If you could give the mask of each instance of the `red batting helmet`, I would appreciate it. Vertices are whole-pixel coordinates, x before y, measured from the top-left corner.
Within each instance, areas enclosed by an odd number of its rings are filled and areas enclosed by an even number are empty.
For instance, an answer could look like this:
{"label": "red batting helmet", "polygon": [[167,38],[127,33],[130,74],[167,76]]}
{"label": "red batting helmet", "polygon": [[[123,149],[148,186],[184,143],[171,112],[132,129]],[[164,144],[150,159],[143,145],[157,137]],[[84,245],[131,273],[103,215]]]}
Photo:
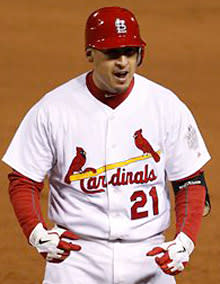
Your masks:
{"label": "red batting helmet", "polygon": [[140,57],[138,63],[140,65],[142,61],[144,53],[145,42],[141,39],[139,29],[138,23],[133,13],[128,10],[124,8],[118,7],[104,7],[97,10],[90,15],[87,21],[86,26],[86,35],[85,33],[86,41],[86,48],[95,48],[100,50],[116,48],[120,48],[129,46],[136,47],[140,47]]}

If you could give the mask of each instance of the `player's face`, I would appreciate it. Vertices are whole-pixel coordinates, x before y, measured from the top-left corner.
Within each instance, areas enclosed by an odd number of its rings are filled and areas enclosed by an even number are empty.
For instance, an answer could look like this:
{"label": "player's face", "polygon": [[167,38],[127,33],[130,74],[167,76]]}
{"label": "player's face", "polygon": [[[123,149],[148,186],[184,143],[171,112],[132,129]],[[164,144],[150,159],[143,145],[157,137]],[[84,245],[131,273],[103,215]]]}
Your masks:
{"label": "player's face", "polygon": [[103,90],[113,93],[120,93],[126,91],[130,84],[137,67],[137,61],[138,47],[125,47],[125,48],[102,50],[102,51],[94,49],[91,50],[92,58],[91,62],[92,62],[94,67],[93,76],[93,80],[97,87]]}

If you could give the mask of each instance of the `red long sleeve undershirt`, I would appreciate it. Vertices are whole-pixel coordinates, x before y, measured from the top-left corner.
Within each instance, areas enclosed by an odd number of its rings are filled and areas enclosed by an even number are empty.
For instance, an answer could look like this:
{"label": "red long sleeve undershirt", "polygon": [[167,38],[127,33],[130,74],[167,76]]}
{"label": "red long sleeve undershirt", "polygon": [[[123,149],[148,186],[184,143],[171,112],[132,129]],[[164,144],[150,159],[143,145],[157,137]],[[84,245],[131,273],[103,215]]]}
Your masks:
{"label": "red long sleeve undershirt", "polygon": [[[183,232],[189,236],[195,245],[197,239],[202,220],[203,213],[205,202],[206,189],[204,185],[196,184],[198,185],[189,185],[185,187],[180,189],[175,195],[175,202],[176,224],[176,234]],[[191,179],[201,174],[202,170],[200,170],[188,177],[175,182],[179,182]]]}
{"label": "red long sleeve undershirt", "polygon": [[46,229],[46,224],[44,220],[41,212],[40,199],[40,193],[42,190],[44,185],[43,181],[42,183],[36,182],[24,176],[16,171],[14,171],[8,175],[9,183],[9,193],[11,202],[16,216],[25,235],[28,239],[31,232],[40,221]]}
{"label": "red long sleeve undershirt", "polygon": [[[11,202],[15,212],[15,214],[25,235],[28,239],[31,232],[36,225],[41,222],[45,228],[47,227],[41,212],[40,199],[40,192],[42,191],[44,184],[32,180],[15,171],[14,171],[8,175],[9,181],[9,193]],[[175,195],[176,226],[176,233],[183,232],[187,234],[195,244],[196,242],[201,222],[205,199],[205,187],[201,185],[190,185],[186,188],[180,189]],[[194,177],[201,172],[197,172],[189,178]]]}

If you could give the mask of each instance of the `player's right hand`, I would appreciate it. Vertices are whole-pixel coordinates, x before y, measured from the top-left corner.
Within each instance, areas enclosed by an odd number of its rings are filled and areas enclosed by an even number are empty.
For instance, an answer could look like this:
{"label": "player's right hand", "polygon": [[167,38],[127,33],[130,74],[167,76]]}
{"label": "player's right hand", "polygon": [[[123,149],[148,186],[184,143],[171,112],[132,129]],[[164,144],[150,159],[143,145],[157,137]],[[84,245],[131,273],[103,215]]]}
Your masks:
{"label": "player's right hand", "polygon": [[62,228],[56,226],[50,230],[46,230],[40,222],[33,230],[30,235],[29,240],[30,244],[35,247],[38,251],[47,261],[55,263],[59,263],[65,260],[69,256],[71,251],[78,251],[82,248],[78,245],[72,244],[71,240],[77,240],[80,238],[75,234]]}

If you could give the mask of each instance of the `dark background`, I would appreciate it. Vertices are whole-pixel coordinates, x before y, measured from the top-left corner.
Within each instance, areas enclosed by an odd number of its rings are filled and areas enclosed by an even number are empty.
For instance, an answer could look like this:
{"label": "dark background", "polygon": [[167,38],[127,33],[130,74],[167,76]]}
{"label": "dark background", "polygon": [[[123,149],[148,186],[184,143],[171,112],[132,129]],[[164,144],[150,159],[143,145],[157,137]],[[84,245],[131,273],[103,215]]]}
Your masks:
{"label": "dark background", "polygon": [[[205,168],[212,201],[212,214],[204,218],[196,250],[193,254],[189,265],[182,274],[177,277],[177,284],[195,284],[220,283],[219,246],[220,231],[218,221],[218,216],[220,212],[219,171],[218,161],[219,157],[219,98],[218,94],[219,90],[220,44],[219,30],[220,24],[220,0],[184,0],[180,1],[146,0],[134,0],[112,1],[97,0],[91,1],[57,0],[22,0],[16,1],[1,1],[0,12],[1,45],[0,94],[1,101],[0,138],[0,153],[2,157],[18,125],[26,112],[40,97],[53,88],[90,68],[84,56],[84,28],[87,16],[98,7],[116,5],[127,7],[132,10],[138,19],[141,27],[141,33],[147,44],[146,54],[143,66],[137,71],[147,77],[173,90],[190,108],[195,116],[210,152],[212,156],[212,160]],[[44,269],[44,264],[42,259],[35,250],[28,245],[15,218],[7,193],[7,179],[8,167],[0,162],[0,183],[1,187],[0,210],[0,283],[9,284],[36,284],[41,283]],[[46,203],[48,190],[46,186],[42,195],[42,207],[46,218]],[[172,238],[176,228],[173,225],[167,233],[167,238]]]}

